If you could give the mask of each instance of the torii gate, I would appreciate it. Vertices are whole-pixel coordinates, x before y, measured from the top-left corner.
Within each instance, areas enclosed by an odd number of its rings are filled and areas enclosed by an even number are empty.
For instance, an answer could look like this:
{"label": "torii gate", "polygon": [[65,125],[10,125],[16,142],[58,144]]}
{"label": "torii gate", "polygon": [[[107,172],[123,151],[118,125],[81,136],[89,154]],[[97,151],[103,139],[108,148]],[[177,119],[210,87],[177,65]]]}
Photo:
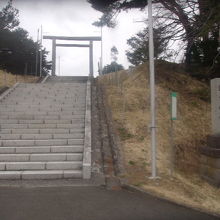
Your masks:
{"label": "torii gate", "polygon": [[[93,77],[93,41],[101,41],[101,37],[93,36],[95,37],[74,37],[56,36],[43,36],[43,39],[48,39],[52,40],[52,76],[55,76],[56,68],[56,47],[85,47],[89,48],[89,64],[90,74],[89,72],[90,77]],[[87,41],[90,43],[88,44],[58,44],[57,45],[56,40],[64,40],[81,41]]]}

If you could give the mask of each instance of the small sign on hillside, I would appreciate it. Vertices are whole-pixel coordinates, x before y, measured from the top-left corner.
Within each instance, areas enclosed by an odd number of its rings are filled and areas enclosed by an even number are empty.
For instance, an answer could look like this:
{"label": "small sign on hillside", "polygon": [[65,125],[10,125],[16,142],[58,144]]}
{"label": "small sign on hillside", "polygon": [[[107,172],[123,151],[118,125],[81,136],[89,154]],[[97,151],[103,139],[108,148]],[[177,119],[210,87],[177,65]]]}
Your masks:
{"label": "small sign on hillside", "polygon": [[171,95],[171,120],[177,120],[177,93],[176,92],[172,92]]}

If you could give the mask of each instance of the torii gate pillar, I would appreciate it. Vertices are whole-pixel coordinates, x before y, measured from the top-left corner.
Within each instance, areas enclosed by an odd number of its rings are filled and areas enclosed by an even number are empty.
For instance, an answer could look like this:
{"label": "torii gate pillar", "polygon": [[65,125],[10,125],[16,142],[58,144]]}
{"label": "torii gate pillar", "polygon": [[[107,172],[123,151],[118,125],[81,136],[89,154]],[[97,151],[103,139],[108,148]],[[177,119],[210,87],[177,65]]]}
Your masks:
{"label": "torii gate pillar", "polygon": [[93,67],[93,41],[90,41],[89,56],[89,60],[90,66],[89,64],[90,72],[90,76],[92,79],[94,74]]}
{"label": "torii gate pillar", "polygon": [[56,74],[56,39],[52,39],[52,76],[55,76]]}

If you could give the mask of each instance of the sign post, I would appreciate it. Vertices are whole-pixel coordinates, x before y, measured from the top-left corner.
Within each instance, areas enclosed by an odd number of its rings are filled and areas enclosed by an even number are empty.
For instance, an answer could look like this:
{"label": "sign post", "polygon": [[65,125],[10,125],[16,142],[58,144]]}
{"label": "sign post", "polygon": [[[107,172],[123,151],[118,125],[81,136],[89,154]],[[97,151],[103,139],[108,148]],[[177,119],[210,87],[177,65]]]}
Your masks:
{"label": "sign post", "polygon": [[174,123],[173,123],[176,119],[177,121],[177,93],[175,92],[171,92],[171,116],[170,120],[171,124],[170,129],[170,175],[173,175],[175,159],[175,155],[174,138],[174,125],[173,127]]}

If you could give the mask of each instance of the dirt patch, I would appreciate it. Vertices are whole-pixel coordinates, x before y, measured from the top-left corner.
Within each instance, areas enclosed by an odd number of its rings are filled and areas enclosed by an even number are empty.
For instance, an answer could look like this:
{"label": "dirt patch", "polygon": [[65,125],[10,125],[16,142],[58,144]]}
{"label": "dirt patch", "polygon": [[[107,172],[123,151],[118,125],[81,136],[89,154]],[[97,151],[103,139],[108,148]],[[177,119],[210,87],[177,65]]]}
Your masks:
{"label": "dirt patch", "polygon": [[[156,67],[156,73],[157,77],[156,81],[157,87],[156,86],[157,95],[156,99],[157,107],[157,136],[158,140],[157,147],[158,148],[157,163],[160,179],[155,182],[148,179],[151,171],[150,148],[150,129],[149,131],[150,120],[149,77],[147,64],[142,65],[134,69],[133,74],[126,71],[108,74],[99,78],[99,83],[105,88],[106,94],[106,98],[111,109],[116,133],[121,138],[121,150],[124,154],[124,163],[126,170],[126,177],[129,183],[171,199],[211,212],[220,213],[220,190],[203,181],[199,176],[200,160],[199,147],[206,143],[206,137],[210,132],[210,103],[209,86],[190,77],[183,72],[178,66],[161,62]],[[170,175],[171,161],[171,145],[170,96],[170,91],[178,92],[178,120],[174,122],[173,127],[174,137],[175,173],[172,178]]]}

